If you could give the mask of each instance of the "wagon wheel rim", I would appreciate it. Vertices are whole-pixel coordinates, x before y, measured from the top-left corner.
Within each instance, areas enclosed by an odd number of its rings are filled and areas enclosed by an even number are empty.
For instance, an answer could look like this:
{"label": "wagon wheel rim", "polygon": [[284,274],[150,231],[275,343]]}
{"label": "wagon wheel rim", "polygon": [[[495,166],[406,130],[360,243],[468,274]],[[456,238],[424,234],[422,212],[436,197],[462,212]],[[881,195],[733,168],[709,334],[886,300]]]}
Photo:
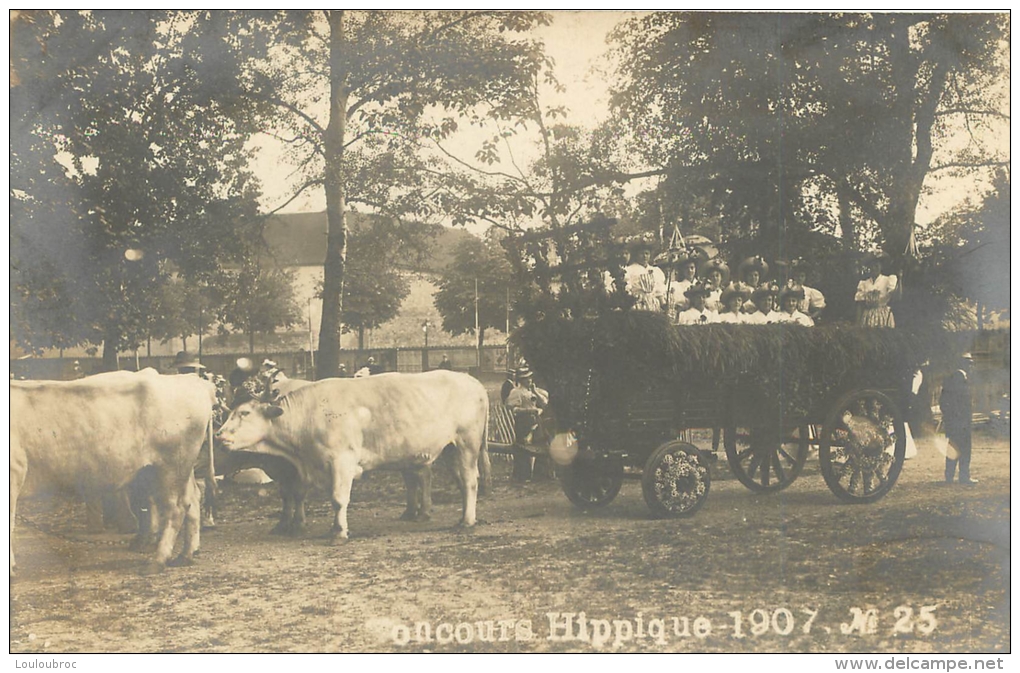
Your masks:
{"label": "wagon wheel rim", "polygon": [[613,479],[607,475],[599,475],[593,478],[579,479],[577,485],[577,494],[584,500],[592,504],[597,504],[604,501],[613,490]]}
{"label": "wagon wheel rim", "polygon": [[751,429],[732,426],[726,429],[726,453],[731,469],[740,481],[751,490],[759,492],[772,492],[784,489],[798,477],[806,460],[809,449],[809,433],[806,425],[801,425],[783,430],[761,428]]}
{"label": "wagon wheel rim", "polygon": [[689,516],[702,506],[708,494],[710,486],[710,478],[709,469],[694,446],[680,442],[671,442],[661,447],[650,457],[642,479],[642,485],[646,501],[655,515],[678,517]]}
{"label": "wagon wheel rim", "polygon": [[893,401],[882,392],[865,390],[852,393],[841,399],[831,412],[823,432],[820,454],[823,474],[830,489],[841,499],[852,502],[871,502],[884,496],[894,486],[902,467],[905,451],[905,427],[901,411]]}
{"label": "wagon wheel rim", "polygon": [[564,492],[572,503],[581,508],[602,507],[610,503],[618,494],[622,485],[623,475],[622,464],[616,461],[579,459],[562,472],[561,483]]}

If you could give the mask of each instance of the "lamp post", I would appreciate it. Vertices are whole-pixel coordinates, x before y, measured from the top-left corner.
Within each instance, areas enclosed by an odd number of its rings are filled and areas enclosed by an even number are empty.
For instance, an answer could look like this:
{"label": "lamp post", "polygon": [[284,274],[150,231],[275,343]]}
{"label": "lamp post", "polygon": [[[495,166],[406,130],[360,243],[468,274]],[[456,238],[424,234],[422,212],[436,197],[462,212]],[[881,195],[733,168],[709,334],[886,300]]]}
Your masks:
{"label": "lamp post", "polygon": [[428,356],[428,332],[431,324],[429,320],[425,319],[422,324],[422,328],[424,336],[424,348],[422,354],[422,371],[428,371],[429,367]]}
{"label": "lamp post", "polygon": [[312,297],[309,297],[307,301],[308,305],[308,340],[310,359],[310,370],[314,378],[315,366],[314,345],[312,325]]}

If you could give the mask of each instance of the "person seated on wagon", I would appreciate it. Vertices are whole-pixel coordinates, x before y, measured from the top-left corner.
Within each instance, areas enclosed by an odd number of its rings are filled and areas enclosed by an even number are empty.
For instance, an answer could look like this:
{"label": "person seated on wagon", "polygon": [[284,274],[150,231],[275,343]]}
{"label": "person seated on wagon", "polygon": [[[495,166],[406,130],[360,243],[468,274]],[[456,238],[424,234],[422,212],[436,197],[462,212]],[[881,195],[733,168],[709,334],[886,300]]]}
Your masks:
{"label": "person seated on wagon", "polygon": [[745,312],[749,312],[753,310],[753,305],[750,301],[750,295],[762,285],[768,274],[769,266],[761,256],[753,256],[742,261],[738,267],[738,280],[731,284],[733,286],[746,292],[746,306],[742,307]]}
{"label": "person seated on wagon", "polygon": [[717,257],[705,263],[702,268],[701,273],[709,290],[709,294],[706,300],[706,304],[712,311],[718,311],[720,307],[720,300],[722,291],[729,282],[730,271],[728,266],[724,261]]}
{"label": "person seated on wagon", "polygon": [[502,384],[500,396],[501,401],[504,405],[506,404],[510,394],[517,385],[516,378],[516,370],[513,368],[508,368],[506,372],[506,378]]}
{"label": "person seated on wagon", "polygon": [[707,306],[707,299],[711,291],[707,284],[698,282],[689,287],[685,294],[690,304],[688,309],[679,313],[677,324],[682,325],[701,325],[715,323],[719,321],[718,314]]}
{"label": "person seated on wagon", "polygon": [[666,289],[665,275],[662,270],[651,264],[652,252],[650,244],[642,241],[634,246],[634,251],[637,261],[630,264],[626,269],[627,290],[637,300],[632,308],[640,310],[660,311],[664,302]]}
{"label": "person seated on wagon", "polygon": [[723,308],[718,315],[718,322],[732,324],[745,323],[747,314],[743,309],[745,301],[749,301],[751,294],[746,285],[738,284],[732,284],[725,290],[721,293],[721,303]]}
{"label": "person seated on wagon", "polygon": [[670,317],[675,320],[679,312],[688,309],[690,305],[685,293],[697,280],[697,274],[698,264],[701,254],[696,248],[689,247],[677,253],[671,270],[672,276],[668,281],[668,290],[667,303],[670,309]]}
{"label": "person seated on wagon", "polygon": [[799,289],[788,288],[783,289],[780,295],[780,322],[787,323],[792,323],[809,327],[814,326],[814,321],[808,316],[799,310],[800,303],[804,298],[804,292]]}
{"label": "person seated on wagon", "polygon": [[884,268],[888,262],[888,257],[882,253],[869,255],[864,262],[866,277],[859,282],[855,296],[857,304],[857,325],[871,327],[895,327],[894,318],[889,303],[898,291],[898,280],[895,274],[883,275]]}
{"label": "person seated on wagon", "polygon": [[805,297],[801,300],[798,310],[810,317],[813,321],[817,321],[826,304],[824,296],[820,291],[805,284],[811,266],[804,259],[799,258],[792,261],[789,266],[791,276],[785,285],[792,289],[802,289]]}
{"label": "person seated on wagon", "polygon": [[513,414],[517,440],[517,444],[524,445],[530,443],[530,436],[539,425],[539,417],[549,403],[549,394],[534,383],[534,378],[526,363],[522,362],[517,369],[517,379],[512,390],[507,397],[506,405]]}
{"label": "person seated on wagon", "polygon": [[630,250],[625,246],[622,245],[613,252],[613,260],[610,265],[610,268],[603,272],[603,282],[606,293],[612,294],[617,288],[613,274],[618,272],[622,286],[622,291],[628,291],[627,284],[627,270],[630,265],[631,255]]}
{"label": "person seated on wagon", "polygon": [[751,296],[751,300],[755,310],[744,315],[746,324],[757,324],[761,325],[781,322],[782,318],[779,313],[775,310],[775,303],[779,290],[777,286],[773,285],[764,285],[754,291]]}

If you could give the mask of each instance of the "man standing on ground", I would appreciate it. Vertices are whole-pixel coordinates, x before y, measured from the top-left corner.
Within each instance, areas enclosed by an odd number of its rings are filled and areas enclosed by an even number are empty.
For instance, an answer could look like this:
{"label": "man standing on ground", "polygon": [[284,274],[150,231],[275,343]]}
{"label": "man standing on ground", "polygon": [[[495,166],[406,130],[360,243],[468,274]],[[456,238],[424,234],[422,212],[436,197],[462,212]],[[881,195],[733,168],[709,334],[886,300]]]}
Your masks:
{"label": "man standing on ground", "polygon": [[957,464],[959,464],[959,484],[972,485],[978,482],[970,476],[970,468],[972,433],[972,404],[970,380],[971,367],[973,359],[970,353],[965,353],[961,358],[959,366],[944,383],[940,399],[940,404],[946,436],[957,455],[957,459],[946,458],[945,479],[947,483],[952,483],[955,475]]}

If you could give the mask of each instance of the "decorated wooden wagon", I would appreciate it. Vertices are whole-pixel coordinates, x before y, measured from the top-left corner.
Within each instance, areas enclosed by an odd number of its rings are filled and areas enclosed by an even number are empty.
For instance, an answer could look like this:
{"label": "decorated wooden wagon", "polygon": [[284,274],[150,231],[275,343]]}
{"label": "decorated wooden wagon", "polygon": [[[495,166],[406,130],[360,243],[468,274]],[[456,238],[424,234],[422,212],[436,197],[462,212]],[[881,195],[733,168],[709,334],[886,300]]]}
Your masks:
{"label": "decorated wooden wagon", "polygon": [[712,453],[693,444],[692,437],[703,429],[722,436],[728,463],[740,482],[758,493],[783,490],[798,477],[812,448],[816,448],[825,482],[838,499],[858,503],[874,502],[893,489],[902,468],[906,449],[905,402],[911,377],[926,356],[924,344],[906,331],[864,328],[843,324],[809,328],[791,324],[675,326],[664,314],[633,309],[619,281],[620,270],[606,263],[610,220],[559,230],[524,234],[508,242],[519,282],[517,305],[527,317],[515,336],[517,347],[550,393],[550,409],[559,431],[549,449],[561,467],[564,492],[579,507],[602,507],[614,500],[626,474],[640,471],[645,501],[658,516],[687,516],[701,508],[710,490]]}
{"label": "decorated wooden wagon", "polygon": [[799,476],[812,446],[817,448],[825,483],[840,500],[859,503],[875,502],[892,489],[903,466],[906,444],[904,400],[911,375],[917,366],[918,344],[907,334],[842,325],[808,328],[792,325],[736,325],[674,326],[661,314],[622,311],[587,319],[547,318],[524,327],[519,336],[520,348],[550,389],[552,409],[560,432],[549,450],[560,465],[566,496],[579,507],[604,507],[619,493],[626,468],[640,468],[644,498],[655,515],[688,516],[702,506],[710,488],[709,452],[691,443],[692,430],[721,430],[728,462],[739,482],[757,492],[780,491]]}

